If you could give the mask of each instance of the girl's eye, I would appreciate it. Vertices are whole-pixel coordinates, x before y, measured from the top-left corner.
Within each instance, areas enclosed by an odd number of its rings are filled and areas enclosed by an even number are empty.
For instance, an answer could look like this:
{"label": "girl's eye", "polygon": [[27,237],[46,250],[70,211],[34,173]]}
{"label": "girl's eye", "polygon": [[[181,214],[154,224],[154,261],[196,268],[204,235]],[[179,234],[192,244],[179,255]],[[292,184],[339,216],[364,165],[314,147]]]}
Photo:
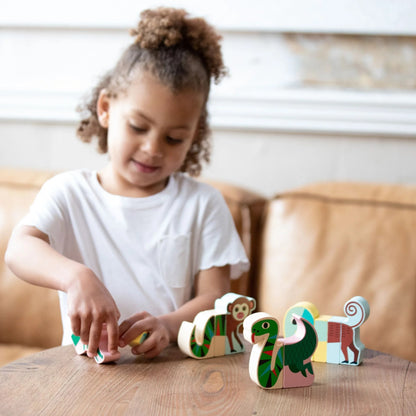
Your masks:
{"label": "girl's eye", "polygon": [[146,130],[147,129],[131,124],[130,123],[130,127],[134,132],[139,133],[144,133]]}
{"label": "girl's eye", "polygon": [[166,139],[169,144],[176,145],[180,144],[184,141],[182,139],[174,138],[169,136],[168,135]]}

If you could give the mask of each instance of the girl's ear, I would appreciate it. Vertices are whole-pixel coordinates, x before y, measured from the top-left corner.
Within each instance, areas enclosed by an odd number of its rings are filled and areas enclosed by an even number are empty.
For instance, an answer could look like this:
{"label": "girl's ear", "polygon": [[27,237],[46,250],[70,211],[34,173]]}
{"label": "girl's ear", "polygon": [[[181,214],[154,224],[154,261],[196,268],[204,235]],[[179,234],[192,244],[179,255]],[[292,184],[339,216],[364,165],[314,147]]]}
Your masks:
{"label": "girl's ear", "polygon": [[98,120],[100,124],[103,128],[108,128],[109,116],[110,100],[107,89],[102,89],[100,92],[97,102],[97,114]]}

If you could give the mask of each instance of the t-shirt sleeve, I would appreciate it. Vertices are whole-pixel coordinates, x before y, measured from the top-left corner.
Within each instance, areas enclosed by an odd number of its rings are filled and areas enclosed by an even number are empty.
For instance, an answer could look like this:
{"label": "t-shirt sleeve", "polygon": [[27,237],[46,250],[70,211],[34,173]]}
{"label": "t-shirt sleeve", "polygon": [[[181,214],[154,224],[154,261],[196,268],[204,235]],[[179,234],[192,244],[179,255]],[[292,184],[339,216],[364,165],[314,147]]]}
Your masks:
{"label": "t-shirt sleeve", "polygon": [[241,274],[249,269],[249,261],[247,257],[230,212],[226,203],[220,192],[214,189],[207,204],[201,233],[200,248],[200,269],[205,270],[214,267],[219,267],[227,265],[231,265],[231,279],[237,279]]}
{"label": "t-shirt sleeve", "polygon": [[22,219],[18,225],[24,225],[36,227],[40,231],[48,235],[51,246],[59,250],[65,238],[65,219],[66,217],[64,207],[64,187],[61,178],[55,177],[50,179],[43,185],[30,207],[29,211]]}

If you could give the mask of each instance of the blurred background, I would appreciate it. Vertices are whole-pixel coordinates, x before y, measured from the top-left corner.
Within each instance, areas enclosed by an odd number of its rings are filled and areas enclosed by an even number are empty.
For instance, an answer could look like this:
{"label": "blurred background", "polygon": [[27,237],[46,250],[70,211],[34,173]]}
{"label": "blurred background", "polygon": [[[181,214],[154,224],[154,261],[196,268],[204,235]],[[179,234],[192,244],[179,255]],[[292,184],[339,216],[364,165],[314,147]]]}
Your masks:
{"label": "blurred background", "polygon": [[78,118],[75,108],[80,99],[115,62],[131,41],[128,29],[136,25],[141,9],[163,5],[184,7],[193,15],[205,17],[223,35],[223,51],[230,75],[212,90],[210,109],[213,143],[212,163],[203,171],[203,176],[246,187],[267,196],[315,181],[356,181],[416,184],[416,2],[412,0],[263,0],[251,1],[199,0],[177,1],[91,0],[63,2],[48,0],[28,1],[0,0],[0,166],[58,171],[84,167],[98,169],[106,163],[106,156],[95,152],[95,146],[82,143],[74,136]]}

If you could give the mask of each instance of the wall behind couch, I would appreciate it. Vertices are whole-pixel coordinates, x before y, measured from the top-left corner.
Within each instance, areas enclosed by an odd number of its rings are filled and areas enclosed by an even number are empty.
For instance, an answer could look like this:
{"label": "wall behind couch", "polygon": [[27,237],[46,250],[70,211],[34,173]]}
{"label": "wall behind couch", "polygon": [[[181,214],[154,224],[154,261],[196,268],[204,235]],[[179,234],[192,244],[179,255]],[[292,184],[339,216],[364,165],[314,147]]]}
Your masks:
{"label": "wall behind couch", "polygon": [[[255,8],[248,2],[214,0],[210,2],[184,0],[165,2],[171,5],[183,6],[195,14],[205,16],[218,27],[224,38],[224,54],[231,75],[213,89],[210,110],[214,142],[212,163],[204,172],[205,176],[248,187],[267,195],[310,182],[324,180],[346,180],[416,184],[416,6],[412,0],[391,1],[383,0],[362,2],[347,0],[323,0],[311,1],[259,0]],[[93,0],[89,2],[75,0],[67,4],[43,0],[39,2],[6,2],[5,12],[0,15],[0,166],[61,170],[82,167],[101,168],[107,157],[95,153],[94,146],[81,143],[74,137],[77,115],[74,109],[79,99],[105,70],[109,68],[130,40],[126,30],[135,24],[139,11],[135,0],[121,0],[115,9],[112,2]],[[140,8],[153,7],[161,2],[140,1]]]}

